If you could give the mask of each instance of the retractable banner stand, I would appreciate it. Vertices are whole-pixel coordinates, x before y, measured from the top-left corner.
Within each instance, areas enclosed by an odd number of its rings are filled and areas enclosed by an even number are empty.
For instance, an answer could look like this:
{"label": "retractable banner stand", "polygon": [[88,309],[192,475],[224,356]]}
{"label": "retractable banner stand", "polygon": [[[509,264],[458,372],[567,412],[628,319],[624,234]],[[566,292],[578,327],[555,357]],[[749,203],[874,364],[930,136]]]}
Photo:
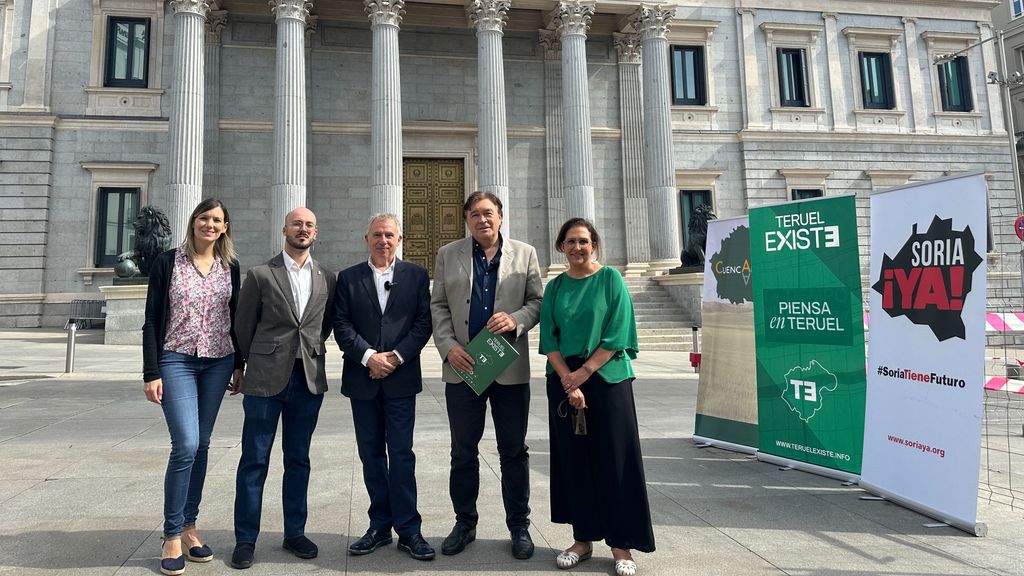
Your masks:
{"label": "retractable banner stand", "polygon": [[757,427],[757,394],[754,357],[755,353],[753,307],[750,258],[750,235],[748,217],[710,221],[708,225],[702,306],[701,360],[697,400],[694,440],[717,446],[753,454],[758,444]]}
{"label": "retractable banner stand", "polygon": [[976,520],[983,399],[986,289],[986,189],[983,175],[973,173],[884,191],[871,195],[870,346],[862,487],[975,535],[984,535],[985,527]]}
{"label": "retractable banner stand", "polygon": [[759,459],[841,479],[852,480],[861,472],[865,391],[865,363],[862,297],[854,195],[814,199],[758,208],[749,211],[753,276],[758,403]]}

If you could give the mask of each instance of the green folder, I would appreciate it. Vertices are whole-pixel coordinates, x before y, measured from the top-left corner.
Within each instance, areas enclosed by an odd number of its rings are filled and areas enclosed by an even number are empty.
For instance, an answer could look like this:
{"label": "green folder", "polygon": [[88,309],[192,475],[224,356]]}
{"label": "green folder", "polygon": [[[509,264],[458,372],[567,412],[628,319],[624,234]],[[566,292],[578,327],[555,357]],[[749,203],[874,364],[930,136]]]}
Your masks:
{"label": "green folder", "polygon": [[514,348],[504,337],[495,334],[484,328],[465,347],[466,352],[476,360],[471,374],[453,367],[462,379],[480,396],[505,369],[520,356]]}

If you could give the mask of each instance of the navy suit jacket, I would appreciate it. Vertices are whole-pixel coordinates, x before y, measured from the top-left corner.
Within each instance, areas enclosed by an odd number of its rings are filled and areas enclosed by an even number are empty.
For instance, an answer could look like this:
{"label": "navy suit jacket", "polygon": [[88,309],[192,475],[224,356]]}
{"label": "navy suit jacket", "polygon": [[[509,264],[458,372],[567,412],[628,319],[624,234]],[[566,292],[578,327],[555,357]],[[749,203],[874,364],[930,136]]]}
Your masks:
{"label": "navy suit jacket", "polygon": [[[361,400],[370,400],[382,393],[386,398],[397,398],[415,395],[422,390],[420,354],[432,334],[428,272],[422,267],[396,259],[392,283],[385,310],[380,309],[372,269],[365,261],[340,272],[336,283],[334,303],[335,308],[334,327],[335,339],[343,353],[343,364],[341,393],[348,397]],[[387,378],[371,380],[368,368],[361,364],[362,356],[371,348],[379,352],[396,351],[404,361]]]}

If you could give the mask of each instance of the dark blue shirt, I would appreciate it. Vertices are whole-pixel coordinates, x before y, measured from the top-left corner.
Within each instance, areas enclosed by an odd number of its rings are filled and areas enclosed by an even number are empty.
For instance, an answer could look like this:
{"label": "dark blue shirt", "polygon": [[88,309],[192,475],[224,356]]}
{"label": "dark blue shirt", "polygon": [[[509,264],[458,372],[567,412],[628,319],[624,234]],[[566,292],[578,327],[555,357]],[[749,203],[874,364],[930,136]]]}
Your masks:
{"label": "dark blue shirt", "polygon": [[495,294],[503,240],[499,234],[498,248],[492,260],[488,263],[484,250],[477,241],[473,239],[473,276],[469,318],[469,336],[471,340],[484,328],[494,312]]}

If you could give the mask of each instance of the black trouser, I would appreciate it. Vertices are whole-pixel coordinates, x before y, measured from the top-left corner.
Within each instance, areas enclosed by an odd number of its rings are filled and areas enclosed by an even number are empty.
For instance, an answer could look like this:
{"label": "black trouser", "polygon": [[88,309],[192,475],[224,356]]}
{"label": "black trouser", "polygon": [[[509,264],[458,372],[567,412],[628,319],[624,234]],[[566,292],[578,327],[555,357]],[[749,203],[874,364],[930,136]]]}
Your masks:
{"label": "black trouser", "polygon": [[529,384],[505,385],[494,383],[479,397],[466,383],[446,385],[446,402],[451,434],[451,466],[449,488],[457,522],[474,528],[479,518],[476,505],[480,483],[478,446],[484,431],[486,404],[490,402],[500,461],[502,494],[506,516],[506,525],[511,529],[529,526],[529,462],[528,447],[525,443],[530,395]]}

